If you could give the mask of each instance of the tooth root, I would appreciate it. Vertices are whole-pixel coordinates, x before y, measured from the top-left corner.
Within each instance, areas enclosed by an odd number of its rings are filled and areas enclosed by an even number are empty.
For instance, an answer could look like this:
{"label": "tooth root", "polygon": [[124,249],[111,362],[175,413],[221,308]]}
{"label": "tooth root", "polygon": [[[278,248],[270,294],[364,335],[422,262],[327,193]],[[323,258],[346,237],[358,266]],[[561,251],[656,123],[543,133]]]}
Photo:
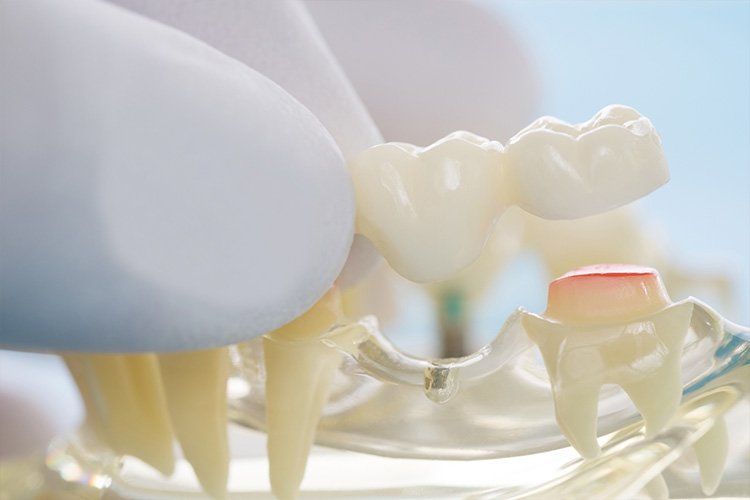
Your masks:
{"label": "tooth root", "polygon": [[81,392],[87,404],[87,410],[96,415],[91,418],[100,428],[100,434],[115,453],[129,455],[139,458],[165,475],[171,475],[174,469],[173,437],[156,356],[151,354],[112,355],[86,354],[65,356],[69,366],[75,366],[74,375],[76,382],[83,381]]}
{"label": "tooth root", "polygon": [[159,362],[172,424],[186,460],[190,463],[205,492],[215,498],[225,498],[227,493],[227,484],[229,467],[229,452],[227,436],[227,383],[230,367],[229,353],[227,348],[216,349],[159,355]]}
{"label": "tooth root", "polygon": [[669,356],[660,367],[652,372],[648,377],[633,383],[624,383],[620,384],[632,401],[645,422],[646,436],[652,436],[659,432],[665,426],[675,413],[680,403],[682,392],[680,362],[678,356]]}
{"label": "tooth root", "polygon": [[654,500],[664,500],[669,498],[669,490],[665,480],[661,474],[659,474],[653,479],[644,487],[643,492],[647,495],[649,499]]}
{"label": "tooth root", "polygon": [[323,408],[328,398],[333,377],[341,361],[340,353],[319,341],[321,334],[325,333],[341,316],[341,305],[337,292],[331,292],[303,316],[265,337],[263,343],[266,372],[266,417],[270,481],[274,495],[281,499],[291,499],[296,497],[303,478],[309,452],[313,443],[318,422]]}
{"label": "tooth root", "polygon": [[727,459],[729,445],[727,428],[723,417],[718,417],[712,428],[701,437],[693,446],[700,469],[701,485],[703,493],[707,496],[713,495],[717,489],[723,475]]}
{"label": "tooth root", "polygon": [[601,386],[597,384],[577,384],[571,387],[558,388],[554,393],[555,412],[559,427],[572,446],[585,458],[595,458],[600,452],[600,447],[597,440],[597,414],[599,394]]}

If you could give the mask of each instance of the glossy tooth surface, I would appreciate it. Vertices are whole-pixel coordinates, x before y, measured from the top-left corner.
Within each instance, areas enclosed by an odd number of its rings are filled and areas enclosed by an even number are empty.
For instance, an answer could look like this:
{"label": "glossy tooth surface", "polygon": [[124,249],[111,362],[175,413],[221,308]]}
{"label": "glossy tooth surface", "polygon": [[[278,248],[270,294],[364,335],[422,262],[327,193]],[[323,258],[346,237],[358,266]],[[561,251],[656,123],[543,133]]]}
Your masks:
{"label": "glossy tooth surface", "polygon": [[129,455],[140,459],[167,476],[174,470],[173,436],[157,359],[154,354],[140,354],[126,355],[70,354],[64,358],[80,390],[87,412],[87,421],[93,425],[95,434],[117,454]]}
{"label": "glossy tooth surface", "polygon": [[505,149],[508,185],[506,190],[513,202],[529,212],[547,219],[573,219],[605,211],[642,197],[668,181],[669,174],[660,139],[649,120],[630,107],[614,105],[603,109],[588,122],[572,125],[550,117],[540,118],[511,139]]}
{"label": "glossy tooth surface", "polygon": [[524,317],[524,324],[530,337],[539,347],[551,382],[558,424],[569,442],[585,457],[595,457],[600,451],[597,441],[597,406],[601,387],[605,384],[617,384],[627,393],[645,421],[647,435],[653,435],[667,423],[678,407],[682,392],[680,361],[683,344],[692,313],[692,303],[671,304],[656,270],[635,266],[591,266],[570,273],[550,284],[547,312],[542,316],[529,314]]}
{"label": "glossy tooth surface", "polygon": [[342,318],[342,306],[338,291],[333,289],[301,317],[265,336],[263,342],[266,371],[266,422],[268,438],[268,452],[270,479],[273,493],[280,499],[295,499],[304,475],[308,455],[311,448],[322,409],[328,398],[333,376],[341,361],[341,353],[320,342],[323,335]]}
{"label": "glossy tooth surface", "polygon": [[185,457],[190,463],[203,489],[214,498],[225,498],[229,464],[229,450],[227,438],[227,383],[230,365],[228,348],[220,348],[208,350],[159,355],[159,363],[172,425]]}
{"label": "glossy tooth surface", "polygon": [[502,191],[502,145],[466,132],[457,132],[425,148],[399,143],[383,144],[366,150],[349,163],[357,199],[358,211],[357,221],[358,231],[370,239],[399,274],[415,282],[435,281],[446,278],[465,267],[478,257],[496,218],[505,208],[500,198]]}
{"label": "glossy tooth surface", "polygon": [[703,493],[708,496],[712,496],[719,486],[727,461],[729,444],[727,428],[723,417],[718,417],[712,428],[701,437],[693,446],[700,470],[701,486]]}

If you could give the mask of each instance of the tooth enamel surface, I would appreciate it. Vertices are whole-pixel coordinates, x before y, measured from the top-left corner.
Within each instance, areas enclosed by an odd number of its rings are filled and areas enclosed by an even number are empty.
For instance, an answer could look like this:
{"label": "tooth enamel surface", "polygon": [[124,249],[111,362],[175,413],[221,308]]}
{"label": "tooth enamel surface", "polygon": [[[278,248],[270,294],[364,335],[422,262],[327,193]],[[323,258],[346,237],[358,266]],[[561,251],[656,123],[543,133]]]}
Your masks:
{"label": "tooth enamel surface", "polygon": [[668,181],[669,174],[660,139],[649,120],[631,108],[615,105],[604,108],[588,122],[572,125],[550,117],[541,118],[512,138],[505,149],[507,171],[506,180],[511,184],[507,188],[514,202],[529,212],[547,219],[573,219],[605,211],[642,197]]}
{"label": "tooth enamel surface", "polygon": [[214,498],[225,498],[228,475],[229,455],[227,436],[227,402],[226,389],[230,365],[229,353],[227,348],[159,355],[159,363],[172,425],[185,457],[193,467],[196,476],[205,491]]}
{"label": "tooth enamel surface", "polygon": [[626,321],[634,317],[652,314],[668,306],[671,302],[658,274],[654,269],[630,265],[594,265],[584,267],[568,273],[553,281],[549,286],[547,309],[544,316],[568,324],[578,324],[582,325]]}
{"label": "tooth enamel surface", "polygon": [[373,242],[395,270],[408,279],[418,282],[434,281],[446,278],[470,264],[479,255],[495,219],[505,208],[500,199],[502,189],[502,145],[466,132],[456,132],[426,148],[398,143],[388,143],[368,149],[353,160],[350,165],[358,206],[357,226],[359,231]]}
{"label": "tooth enamel surface", "polygon": [[725,421],[723,417],[718,417],[712,428],[702,436],[699,440],[694,443],[693,447],[699,465],[702,491],[707,496],[713,495],[720,483],[726,465],[729,445],[728,438],[728,434]]}
{"label": "tooth enamel surface", "polygon": [[[683,344],[692,313],[692,304],[688,302],[671,305],[657,272],[647,268],[609,266],[606,273],[602,268],[585,268],[559,280],[550,290],[547,314],[555,313],[555,317],[526,314],[523,321],[527,332],[540,349],[551,382],[558,424],[569,442],[585,457],[594,457],[600,452],[597,440],[597,406],[601,387],[605,384],[617,384],[626,392],[644,419],[647,435],[653,435],[667,423],[678,407],[682,392],[680,361]],[[623,305],[605,307],[619,297]],[[630,317],[626,315],[628,306],[633,308]],[[612,283],[601,283],[605,279]]]}
{"label": "tooth enamel surface", "polygon": [[341,361],[339,352],[320,342],[320,338],[335,324],[340,321],[343,315],[339,292],[334,288],[305,314],[263,338],[263,344],[266,372],[266,422],[268,438],[268,452],[270,479],[273,493],[280,499],[295,498],[304,475],[308,454],[314,440],[316,429],[323,407],[327,401],[333,376]]}
{"label": "tooth enamel surface", "polygon": [[87,411],[87,421],[94,424],[94,431],[115,453],[132,456],[140,459],[166,475],[170,475],[174,470],[173,436],[156,355],[148,354],[124,355],[105,355],[87,354],[63,356],[81,392]]}

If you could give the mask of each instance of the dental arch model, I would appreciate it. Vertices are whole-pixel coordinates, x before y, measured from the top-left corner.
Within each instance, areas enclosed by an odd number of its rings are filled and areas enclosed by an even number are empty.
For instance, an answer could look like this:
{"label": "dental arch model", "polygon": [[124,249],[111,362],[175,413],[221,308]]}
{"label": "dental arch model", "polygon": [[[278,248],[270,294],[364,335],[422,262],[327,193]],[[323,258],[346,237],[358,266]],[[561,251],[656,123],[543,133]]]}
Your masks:
{"label": "dental arch model", "polygon": [[[653,270],[582,271],[554,282],[546,315],[519,312],[510,317],[494,342],[473,355],[453,360],[421,360],[400,353],[379,334],[373,318],[347,323],[334,283],[354,236],[354,220],[400,274],[419,282],[448,278],[476,259],[497,216],[511,204],[545,218],[577,218],[626,204],[665,183],[668,177],[660,141],[649,121],[630,108],[612,105],[581,126],[543,117],[503,145],[463,131],[423,148],[390,142],[350,156],[351,187],[338,146],[309,110],[269,79],[185,34],[103,3],[82,1],[69,4],[40,0],[0,6],[0,58],[9,75],[0,79],[0,103],[10,118],[3,121],[1,152],[11,174],[1,186],[0,237],[13,243],[3,261],[2,343],[14,348],[62,350],[86,404],[89,431],[116,454],[138,457],[167,476],[175,469],[174,441],[178,441],[206,494],[225,497],[228,472],[227,403],[238,421],[268,431],[272,489],[282,499],[296,496],[320,420],[319,442],[396,456],[471,458],[514,455],[564,446],[565,440],[549,417],[554,402],[564,436],[587,457],[600,453],[595,435],[616,430],[636,418],[620,397],[605,390],[602,398],[613,405],[596,427],[596,398],[600,385],[613,381],[626,389],[646,421],[649,440],[677,413],[680,389],[691,395],[730,365],[747,362],[746,334],[696,301],[671,304]],[[377,431],[393,420],[372,421],[365,411],[389,400],[402,403],[398,416],[405,430],[416,428],[417,416],[454,416],[434,420],[441,432],[429,436],[404,432],[395,440]],[[231,355],[261,356],[266,378],[245,377],[261,391],[226,402]],[[456,415],[465,407],[491,422],[528,412],[538,418],[527,426],[471,428]],[[610,287],[629,292],[630,302],[603,302],[599,317],[580,307],[579,289],[588,302]],[[721,423],[693,441],[700,462],[721,447]],[[63,98],[54,120],[37,103],[50,100],[39,81],[55,81]],[[332,379],[355,372],[376,383],[377,393],[353,380],[344,395],[332,393]],[[111,94],[138,95],[142,101],[98,115],[92,105],[107,101]],[[660,409],[638,386],[663,374],[668,383],[660,387],[669,403]],[[261,211],[279,200],[294,200],[277,214],[288,231],[278,231]],[[532,337],[540,347],[550,376],[528,369]],[[21,54],[52,54],[66,64],[52,65],[44,57],[32,75]],[[703,355],[704,365],[680,366],[685,345]],[[327,400],[348,398],[353,405],[326,416]],[[725,340],[743,348],[706,363]],[[577,372],[579,354],[598,363],[581,366],[594,372],[591,380]],[[715,486],[722,470],[703,468],[708,491]],[[28,198],[51,210],[28,210]],[[630,359],[609,348],[631,348]],[[517,406],[519,387],[524,390],[524,408]],[[191,109],[184,117],[166,112]],[[584,403],[570,410],[571,397]],[[194,128],[178,127],[188,117]],[[27,137],[43,138],[30,147]],[[578,421],[571,410],[586,412]]]}

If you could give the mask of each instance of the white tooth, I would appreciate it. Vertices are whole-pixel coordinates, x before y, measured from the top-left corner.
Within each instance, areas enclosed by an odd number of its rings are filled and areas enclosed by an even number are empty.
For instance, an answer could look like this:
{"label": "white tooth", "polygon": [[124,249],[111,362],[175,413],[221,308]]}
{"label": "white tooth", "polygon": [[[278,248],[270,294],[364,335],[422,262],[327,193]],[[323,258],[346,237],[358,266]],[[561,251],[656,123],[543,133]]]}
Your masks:
{"label": "white tooth", "polygon": [[589,266],[567,274],[550,285],[547,310],[543,316],[528,314],[524,316],[524,325],[530,337],[540,348],[551,383],[558,424],[569,442],[585,457],[595,457],[600,451],[596,438],[598,394],[603,384],[618,384],[628,394],[645,421],[647,435],[653,435],[661,429],[677,410],[682,394],[680,362],[683,344],[692,313],[692,303],[671,304],[657,271],[636,266]]}
{"label": "white tooth", "polygon": [[496,218],[505,208],[501,200],[502,186],[501,171],[502,145],[466,132],[456,132],[426,148],[397,143],[383,144],[366,150],[350,163],[358,207],[357,223],[359,231],[370,239],[399,274],[413,281],[424,282],[447,278],[468,265],[479,255]]}
{"label": "white tooth", "polygon": [[338,291],[334,288],[306,313],[283,327],[272,332],[263,338],[263,345],[266,370],[266,418],[270,480],[274,495],[281,499],[295,498],[304,475],[308,454],[314,440],[316,429],[323,407],[327,401],[333,376],[342,359],[339,352],[321,342],[321,337],[342,318],[341,301]]}
{"label": "white tooth", "polygon": [[571,125],[549,117],[541,118],[512,138],[505,149],[506,180],[511,184],[505,188],[514,202],[527,211],[548,219],[573,219],[605,211],[630,202],[645,195],[668,181],[669,174],[660,139],[649,120],[630,108],[616,105],[604,108],[588,122]]}
{"label": "white tooth", "polygon": [[719,486],[726,465],[729,445],[728,440],[728,434],[725,421],[723,417],[718,417],[712,428],[701,437],[693,446],[699,466],[701,481],[701,486],[703,493],[707,496],[713,495]]}
{"label": "white tooth", "polygon": [[137,457],[166,475],[171,475],[174,468],[173,437],[157,360],[154,354],[111,355],[87,354],[72,354],[64,356],[84,399],[90,422],[96,422],[98,435],[115,453]]}
{"label": "white tooth", "polygon": [[206,492],[215,498],[225,498],[228,475],[229,455],[227,436],[227,383],[230,365],[229,353],[227,347],[208,350],[163,354],[159,355],[159,361],[171,422],[186,459],[190,462],[199,481]]}

